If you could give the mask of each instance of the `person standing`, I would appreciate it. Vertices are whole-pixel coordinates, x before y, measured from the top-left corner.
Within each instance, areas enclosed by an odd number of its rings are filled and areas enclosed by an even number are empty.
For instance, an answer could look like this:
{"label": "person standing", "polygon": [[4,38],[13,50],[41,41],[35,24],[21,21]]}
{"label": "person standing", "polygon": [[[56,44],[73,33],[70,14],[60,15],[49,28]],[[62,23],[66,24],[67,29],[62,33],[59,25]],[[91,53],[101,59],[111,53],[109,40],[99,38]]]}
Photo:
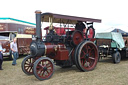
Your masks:
{"label": "person standing", "polygon": [[0,70],[4,70],[2,68],[3,59],[3,55],[2,53],[3,51],[2,44],[0,42]]}
{"label": "person standing", "polygon": [[13,59],[12,65],[15,66],[17,64],[16,61],[19,56],[18,53],[17,42],[16,44],[17,39],[15,38],[14,38],[12,43],[10,45],[11,50],[14,58]]}

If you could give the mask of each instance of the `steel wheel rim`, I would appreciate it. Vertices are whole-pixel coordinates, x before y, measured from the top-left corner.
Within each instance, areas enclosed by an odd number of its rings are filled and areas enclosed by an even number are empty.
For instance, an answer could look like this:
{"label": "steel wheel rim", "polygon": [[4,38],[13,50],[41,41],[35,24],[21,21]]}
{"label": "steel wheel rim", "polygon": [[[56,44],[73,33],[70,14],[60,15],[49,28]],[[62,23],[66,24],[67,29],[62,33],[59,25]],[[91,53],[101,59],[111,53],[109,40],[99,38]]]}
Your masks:
{"label": "steel wheel rim", "polygon": [[[75,51],[75,63],[77,68],[82,71],[89,71],[93,70],[96,66],[98,61],[98,50],[96,46],[93,42],[89,41],[84,41],[80,43],[77,47]],[[89,67],[85,66],[84,65],[81,60],[82,59],[84,58],[80,58],[82,57],[82,51],[84,47],[84,46],[89,45],[91,45],[90,46],[95,48],[92,48],[96,50],[94,50],[95,54],[94,52],[95,56],[93,57],[95,57],[93,62],[90,62],[93,64]],[[85,57],[84,59],[85,59],[89,59]],[[88,52],[93,52],[94,51],[90,51]],[[94,58],[89,58],[92,59]],[[91,54],[93,53],[89,53]],[[86,63],[87,63],[87,62],[86,61]],[[86,65],[86,64],[85,63],[85,65]]]}
{"label": "steel wheel rim", "polygon": [[96,64],[98,59],[97,52],[96,53],[97,50],[93,44],[91,43],[86,43],[88,44],[83,44],[80,49],[82,51],[80,52],[79,53],[80,57],[79,55],[79,62],[81,67],[87,70],[90,70],[94,68]]}
{"label": "steel wheel rim", "polygon": [[26,57],[25,57],[22,63],[22,69],[24,73],[28,75],[32,75],[33,73],[33,66],[34,60],[32,56],[28,56]]}
{"label": "steel wheel rim", "polygon": [[27,59],[24,65],[25,70],[29,73],[33,73],[33,58],[31,57],[28,59]]}
{"label": "steel wheel rim", "polygon": [[36,61],[36,66],[34,67],[35,71],[36,72],[34,72],[36,77],[40,80],[45,80],[50,78],[53,74],[54,70],[54,66],[52,62],[50,62],[52,61],[48,59],[50,58],[43,58],[45,59],[41,58],[41,60],[37,62]]}

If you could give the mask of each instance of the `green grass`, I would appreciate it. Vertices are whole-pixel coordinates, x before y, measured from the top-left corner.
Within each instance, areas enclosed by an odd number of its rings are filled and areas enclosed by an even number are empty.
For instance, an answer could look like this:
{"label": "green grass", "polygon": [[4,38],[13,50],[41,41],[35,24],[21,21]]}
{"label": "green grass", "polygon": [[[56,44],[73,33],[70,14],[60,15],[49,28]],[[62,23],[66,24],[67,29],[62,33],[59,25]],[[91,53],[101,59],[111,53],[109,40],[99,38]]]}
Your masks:
{"label": "green grass", "polygon": [[51,79],[43,81],[38,81],[34,75],[30,76],[24,74],[21,69],[21,63],[23,59],[24,58],[21,58],[17,60],[17,64],[16,66],[12,66],[12,61],[9,61],[5,60],[3,64],[3,69],[5,70],[0,71],[0,85],[128,85],[128,59],[124,60],[123,60],[118,64],[113,64],[112,60],[110,59],[105,59],[99,62],[98,62],[97,66],[93,71],[85,72],[81,72],[74,66],[71,68],[62,69],[62,68],[55,66],[55,70],[54,74]]}

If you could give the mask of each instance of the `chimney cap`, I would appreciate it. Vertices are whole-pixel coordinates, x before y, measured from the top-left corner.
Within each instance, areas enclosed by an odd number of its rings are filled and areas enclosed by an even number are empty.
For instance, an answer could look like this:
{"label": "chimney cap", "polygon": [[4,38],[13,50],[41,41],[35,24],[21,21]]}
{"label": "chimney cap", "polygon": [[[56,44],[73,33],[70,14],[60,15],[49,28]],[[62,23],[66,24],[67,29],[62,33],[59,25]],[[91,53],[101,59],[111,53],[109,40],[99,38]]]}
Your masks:
{"label": "chimney cap", "polygon": [[42,12],[40,10],[36,10],[35,13],[37,14],[41,14]]}

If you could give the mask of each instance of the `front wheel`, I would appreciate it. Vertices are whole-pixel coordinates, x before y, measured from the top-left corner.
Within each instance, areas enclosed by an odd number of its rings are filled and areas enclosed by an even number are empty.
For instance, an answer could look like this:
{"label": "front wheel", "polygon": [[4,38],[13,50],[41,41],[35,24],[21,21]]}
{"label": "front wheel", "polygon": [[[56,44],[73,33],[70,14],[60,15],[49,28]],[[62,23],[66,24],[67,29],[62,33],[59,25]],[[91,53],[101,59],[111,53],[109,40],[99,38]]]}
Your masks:
{"label": "front wheel", "polygon": [[38,59],[37,59],[34,64],[34,69],[33,67],[35,77],[40,80],[45,80],[51,78],[54,72],[54,66],[53,62],[50,58],[46,57],[42,57]]}
{"label": "front wheel", "polygon": [[118,52],[113,53],[112,57],[113,61],[113,63],[117,64],[118,63],[119,63],[121,59],[121,55],[120,52],[116,51]]}

